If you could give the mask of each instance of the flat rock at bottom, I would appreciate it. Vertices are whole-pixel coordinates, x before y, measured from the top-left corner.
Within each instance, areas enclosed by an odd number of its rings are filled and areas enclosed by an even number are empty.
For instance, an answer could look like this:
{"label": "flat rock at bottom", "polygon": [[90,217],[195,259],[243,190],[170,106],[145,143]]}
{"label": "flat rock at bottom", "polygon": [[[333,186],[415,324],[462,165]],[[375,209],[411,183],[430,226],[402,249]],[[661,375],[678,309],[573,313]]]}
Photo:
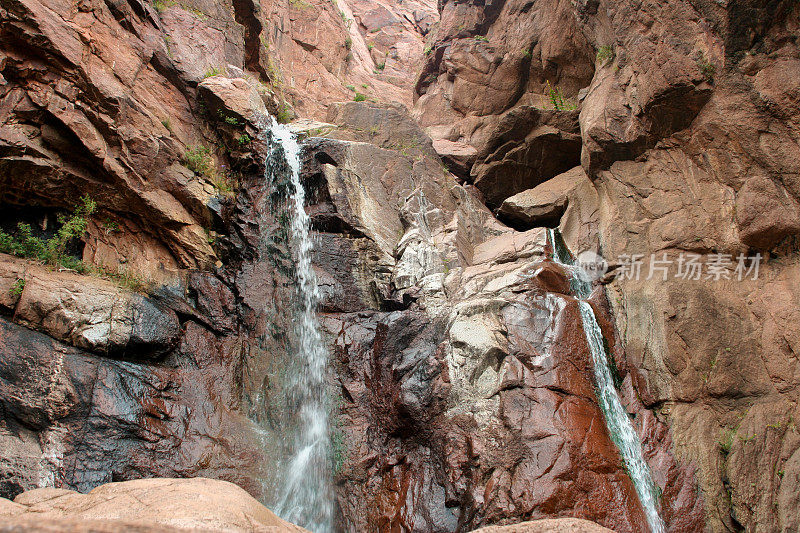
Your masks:
{"label": "flat rock at bottom", "polygon": [[513,525],[495,526],[490,526],[474,530],[473,533],[614,533],[613,530],[606,528],[588,520],[572,518],[559,518],[557,519],[547,519],[525,522]]}
{"label": "flat rock at bottom", "polygon": [[44,488],[23,492],[12,502],[0,498],[0,532],[11,531],[97,533],[124,531],[155,533],[187,530],[196,531],[302,533],[308,530],[282,520],[235,484],[223,481],[202,478],[186,479],[170,479],[158,478],[136,480],[102,485],[85,494],[61,489]]}

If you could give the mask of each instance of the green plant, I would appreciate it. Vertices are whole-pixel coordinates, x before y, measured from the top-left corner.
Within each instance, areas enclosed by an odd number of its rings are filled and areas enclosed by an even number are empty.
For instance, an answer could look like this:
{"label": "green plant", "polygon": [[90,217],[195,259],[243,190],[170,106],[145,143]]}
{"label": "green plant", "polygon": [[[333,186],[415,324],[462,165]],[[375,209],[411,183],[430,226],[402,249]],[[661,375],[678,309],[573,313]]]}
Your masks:
{"label": "green plant", "polygon": [[117,222],[110,219],[111,218],[106,218],[101,224],[107,235],[116,232],[120,230],[120,226]]}
{"label": "green plant", "polygon": [[487,37],[483,35],[475,35],[474,38],[477,41],[483,42],[487,42],[489,41],[488,37]]}
{"label": "green plant", "polygon": [[726,455],[729,453],[732,447],[736,430],[734,429],[726,429],[722,431],[722,435],[718,443],[723,453]]}
{"label": "green plant", "polygon": [[384,69],[386,65],[386,61],[384,58],[384,61],[376,65],[377,70],[381,71],[384,70]]}
{"label": "green plant", "polygon": [[310,3],[304,0],[289,0],[289,4],[294,8],[299,10],[303,10],[311,8],[312,6]]}
{"label": "green plant", "polygon": [[609,45],[604,45],[599,47],[596,55],[596,61],[601,63],[605,63],[608,59],[612,59],[614,56],[613,48]]}
{"label": "green plant", "polygon": [[366,101],[366,97],[367,96],[359,92],[356,92],[356,93],[353,100],[356,102]]}
{"label": "green plant", "polygon": [[549,99],[555,110],[572,110],[576,109],[576,105],[565,100],[561,90],[558,86],[553,87],[548,80],[546,83],[546,87]]}
{"label": "green plant", "polygon": [[278,123],[285,124],[291,121],[295,117],[290,107],[284,102],[277,111],[276,115],[276,119]]}
{"label": "green plant", "polygon": [[224,72],[224,70],[216,67],[210,67],[206,72],[203,77],[204,77],[204,79],[211,77],[222,75]]}
{"label": "green plant", "polygon": [[236,139],[240,147],[249,145],[250,144],[252,140],[248,134],[244,133],[236,137]]}
{"label": "green plant", "polygon": [[240,120],[233,116],[227,115],[229,116],[224,116],[224,120],[227,124],[235,126],[239,126],[241,124]]}
{"label": "green plant", "polygon": [[235,191],[236,185],[235,181],[231,178],[229,174],[225,172],[218,172],[208,177],[214,187],[221,193],[227,195],[231,195]]}
{"label": "green plant", "polygon": [[369,43],[367,46],[367,48],[370,52],[371,51],[374,49],[374,45],[373,43]]}
{"label": "green plant", "polygon": [[522,54],[525,59],[531,59],[532,55],[531,50],[526,48],[522,50]]}
{"label": "green plant", "polygon": [[423,51],[424,55],[427,56],[432,52],[432,47],[430,46],[426,46]]}
{"label": "green plant", "polygon": [[25,280],[19,277],[14,283],[9,291],[11,295],[17,296],[21,295],[24,289],[25,285]]}
{"label": "green plant", "polygon": [[0,252],[7,253],[21,257],[32,258],[42,261],[53,267],[61,266],[69,269],[81,271],[86,270],[81,261],[67,254],[67,247],[74,241],[83,237],[86,231],[89,219],[96,209],[96,203],[87,195],[82,198],[71,214],[58,214],[57,219],[60,226],[54,235],[46,240],[33,235],[33,231],[30,225],[23,223],[17,224],[17,233],[13,235],[0,231]]}
{"label": "green plant", "polygon": [[355,87],[352,85],[347,85],[345,86],[348,90],[352,91],[355,91]]}
{"label": "green plant", "polygon": [[153,0],[153,6],[159,14],[164,11],[168,8],[177,5],[177,0]]}
{"label": "green plant", "polygon": [[119,286],[130,291],[135,292],[146,293],[152,290],[154,283],[132,273],[126,270],[113,270],[103,266],[94,266],[89,273],[94,276],[109,280],[114,282]]}
{"label": "green plant", "polygon": [[168,131],[172,132],[172,127],[171,122],[169,118],[168,118],[161,121],[162,124]]}
{"label": "green plant", "polygon": [[182,163],[193,172],[209,177],[215,167],[210,148],[202,145],[197,145],[189,148],[185,153],[182,159]]}
{"label": "green plant", "polygon": [[699,69],[705,80],[709,82],[713,82],[716,71],[716,67],[706,59],[704,55],[700,54],[702,55],[697,59],[697,65]]}
{"label": "green plant", "polygon": [[366,89],[368,88],[368,84],[364,83],[361,84],[362,88]]}
{"label": "green plant", "polygon": [[353,41],[352,43],[352,38],[348,36],[345,40],[344,45],[347,50],[350,50],[352,47]]}

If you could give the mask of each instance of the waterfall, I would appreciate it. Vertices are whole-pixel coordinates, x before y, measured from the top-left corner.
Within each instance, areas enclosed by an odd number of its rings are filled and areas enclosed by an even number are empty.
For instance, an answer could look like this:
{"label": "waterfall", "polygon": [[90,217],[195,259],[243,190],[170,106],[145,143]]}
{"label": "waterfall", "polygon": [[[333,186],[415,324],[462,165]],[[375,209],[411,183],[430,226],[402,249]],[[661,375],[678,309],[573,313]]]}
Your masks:
{"label": "waterfall", "polygon": [[268,184],[286,184],[289,242],[294,262],[297,299],[297,308],[294,320],[295,348],[283,379],[287,410],[296,418],[290,435],[286,435],[289,459],[279,480],[276,511],[282,518],[307,528],[315,533],[326,533],[332,530],[333,508],[331,473],[331,448],[328,423],[329,403],[325,379],[328,355],[321,333],[316,311],[320,295],[311,260],[313,245],[310,233],[310,219],[305,210],[305,192],[300,180],[300,147],[293,133],[285,126],[272,119],[268,136],[270,150],[267,158],[265,179]]}
{"label": "waterfall", "polygon": [[631,479],[646,515],[652,533],[662,533],[666,530],[657,508],[657,492],[649,467],[644,459],[640,441],[616,390],[606,353],[603,336],[591,306],[585,299],[591,294],[591,281],[583,269],[576,265],[556,229],[548,229],[548,235],[553,251],[553,259],[564,266],[570,274],[570,282],[574,293],[579,299],[579,307],[584,330],[593,360],[594,374],[599,404],[612,440],[618,448],[624,464]]}

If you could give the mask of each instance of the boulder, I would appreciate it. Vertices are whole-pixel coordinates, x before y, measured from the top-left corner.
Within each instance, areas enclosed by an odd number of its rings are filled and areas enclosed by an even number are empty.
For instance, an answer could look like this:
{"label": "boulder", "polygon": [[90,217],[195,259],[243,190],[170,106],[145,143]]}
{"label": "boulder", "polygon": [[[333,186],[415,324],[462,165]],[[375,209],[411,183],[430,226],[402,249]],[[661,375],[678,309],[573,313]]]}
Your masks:
{"label": "boulder", "polygon": [[254,126],[258,126],[268,113],[261,96],[253,83],[243,78],[228,78],[221,75],[205,78],[198,86],[199,94],[206,103],[213,117],[217,116],[224,120],[228,117],[247,122]]}
{"label": "boulder", "polygon": [[83,532],[128,530],[155,533],[186,530],[203,531],[299,533],[306,530],[282,520],[234,483],[203,478],[183,479],[152,478],[101,485],[85,494],[62,489],[44,488],[31,490],[18,495],[13,502],[0,499],[0,511],[3,521],[0,531],[54,531]]}
{"label": "boulder", "polygon": [[55,272],[24,260],[0,254],[0,280],[10,287],[21,278],[25,284],[19,284],[21,291],[8,289],[5,298],[10,306],[15,295],[14,321],[27,327],[41,331],[72,346],[105,355],[137,359],[150,359],[158,357],[176,346],[181,326],[175,313],[143,295],[123,289],[112,281],[65,272]]}
{"label": "boulder", "polygon": [[538,520],[509,525],[484,527],[479,529],[473,530],[473,533],[611,533],[611,530],[593,522],[587,520],[571,518],[559,518],[557,519],[550,519]]}
{"label": "boulder", "polygon": [[497,213],[498,218],[512,227],[519,229],[524,229],[543,226],[550,227],[558,226],[562,215],[566,211],[569,199],[578,183],[586,178],[582,167],[576,167],[569,171],[561,174],[531,189],[524,191],[506,199],[500,207]]}

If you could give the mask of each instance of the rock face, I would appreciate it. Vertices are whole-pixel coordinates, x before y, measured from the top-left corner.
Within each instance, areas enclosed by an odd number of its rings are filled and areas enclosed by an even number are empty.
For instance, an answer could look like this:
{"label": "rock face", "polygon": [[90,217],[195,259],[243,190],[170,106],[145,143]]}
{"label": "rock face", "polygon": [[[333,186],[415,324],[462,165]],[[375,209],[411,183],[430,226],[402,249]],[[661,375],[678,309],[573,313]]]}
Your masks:
{"label": "rock face", "polygon": [[[207,477],[234,482],[259,500],[270,501],[281,481],[276,472],[288,426],[281,377],[293,344],[293,267],[283,212],[286,184],[265,181],[263,113],[307,119],[294,127],[306,138],[302,178],[317,242],[313,259],[323,297],[319,313],[331,354],[338,527],[347,531],[457,532],[493,525],[536,531],[551,525],[538,519],[588,519],[600,525],[554,521],[553,528],[645,532],[644,514],[596,403],[590,355],[565,268],[551,261],[544,226],[559,228],[572,252],[596,251],[617,267],[590,296],[618,378],[618,390],[643,445],[668,531],[795,531],[799,525],[800,437],[794,422],[798,404],[800,179],[799,8],[796,2],[469,1],[355,0],[129,2],[16,0],[0,6],[0,227],[6,233],[25,221],[37,238],[54,235],[61,215],[87,193],[99,203],[81,243],[64,252],[84,260],[93,276],[0,253],[0,495],[21,500],[0,506],[21,525],[35,506],[92,510],[91,498],[114,498],[115,519],[138,519],[139,502],[167,503],[176,482],[127,481],[147,477]],[[648,271],[651,253],[659,259],[722,261],[723,268],[689,279]],[[274,518],[238,491],[230,504],[272,528]],[[761,254],[758,279],[738,280],[736,257]],[[643,275],[637,278],[624,261],[641,254]],[[170,528],[181,524],[162,522],[131,527]],[[217,520],[240,525],[239,516],[225,515]],[[57,529],[72,519],[53,516]]]}
{"label": "rock face", "polygon": [[[607,289],[638,395],[655,416],[671,427],[676,456],[695,465],[705,499],[706,525],[711,530],[790,530],[798,520],[785,499],[791,485],[799,436],[788,421],[796,417],[795,355],[798,336],[791,323],[798,301],[794,283],[798,254],[797,123],[797,84],[788,82],[797,68],[798,6],[786,2],[721,4],[678,2],[644,4],[624,2],[525,3],[507,2],[489,5],[441,3],[442,23],[433,40],[436,51],[429,58],[418,86],[415,113],[438,147],[458,144],[460,153],[481,153],[492,124],[532,103],[537,94],[549,96],[543,81],[561,89],[568,107],[578,105],[582,155],[573,170],[525,192],[504,191],[498,216],[522,230],[560,218],[560,227],[571,250],[600,252],[614,264],[640,253],[644,263],[640,280],[626,270]],[[701,264],[722,256],[722,275],[703,273],[699,279],[675,278],[679,258],[698,253]],[[763,254],[758,280],[739,281],[735,270],[739,254],[750,256]],[[512,53],[522,35],[534,42],[529,67],[518,67]],[[484,155],[463,163],[462,177],[479,187]],[[674,261],[666,279],[659,270],[647,279],[650,256]],[[530,15],[516,25],[503,18],[528,8]],[[689,530],[681,521],[667,525],[675,531]],[[470,21],[463,27],[447,22],[448,18]],[[472,98],[482,90],[496,98]],[[568,183],[558,182],[567,174],[575,177]]]}
{"label": "rock face", "polygon": [[489,526],[475,531],[478,533],[556,533],[562,532],[567,533],[605,533],[612,531],[585,520],[575,519],[548,519],[522,523],[509,526]]}
{"label": "rock face", "polygon": [[234,484],[210,479],[197,478],[193,479],[147,479],[102,485],[85,494],[62,489],[45,488],[28,491],[17,496],[13,502],[4,499],[0,505],[0,514],[4,523],[0,530],[43,531],[53,530],[75,532],[126,530],[148,532],[186,531],[205,531],[299,533],[308,531],[283,521]]}

